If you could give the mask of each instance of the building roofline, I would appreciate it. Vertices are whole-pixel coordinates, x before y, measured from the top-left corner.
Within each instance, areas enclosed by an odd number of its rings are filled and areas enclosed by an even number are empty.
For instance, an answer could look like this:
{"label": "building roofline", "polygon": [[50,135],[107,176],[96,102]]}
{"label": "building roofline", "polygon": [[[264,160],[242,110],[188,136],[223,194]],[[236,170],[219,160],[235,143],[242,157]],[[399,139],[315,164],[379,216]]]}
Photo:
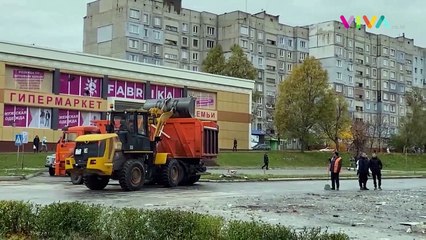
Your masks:
{"label": "building roofline", "polygon": [[73,52],[31,45],[27,45],[11,42],[0,41],[0,53],[2,53],[39,58],[63,62],[93,66],[132,72],[167,77],[172,77],[199,82],[213,84],[217,84],[227,86],[253,90],[255,81],[251,80],[231,77],[211,74],[202,72],[196,72],[182,69],[156,65],[137,62],[115,58],[77,52]]}

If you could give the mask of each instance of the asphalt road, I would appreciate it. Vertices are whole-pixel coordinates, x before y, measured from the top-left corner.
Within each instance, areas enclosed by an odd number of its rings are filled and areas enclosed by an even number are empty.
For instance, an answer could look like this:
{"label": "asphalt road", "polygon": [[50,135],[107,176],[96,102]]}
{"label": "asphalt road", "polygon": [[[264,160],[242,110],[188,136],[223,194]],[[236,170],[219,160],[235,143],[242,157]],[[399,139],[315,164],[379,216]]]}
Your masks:
{"label": "asphalt road", "polygon": [[421,216],[426,216],[426,179],[416,179],[384,180],[383,185],[384,191],[359,191],[357,182],[352,180],[341,181],[341,192],[323,190],[324,186],[329,181],[279,182],[230,183],[200,183],[191,187],[182,187],[170,189],[157,186],[149,187],[137,192],[122,192],[117,182],[113,182],[103,191],[89,191],[84,185],[75,186],[68,182],[67,178],[50,177],[46,174],[26,181],[14,182],[0,182],[0,200],[22,200],[42,204],[47,204],[59,201],[78,201],[122,207],[153,208],[175,208],[219,215],[231,219],[241,219],[248,220],[252,218],[263,220],[272,223],[280,223],[298,228],[306,226],[328,228],[329,231],[343,231],[347,233],[354,239],[426,239],[426,235],[404,232],[408,227],[402,226],[398,222],[413,221],[422,221]]}

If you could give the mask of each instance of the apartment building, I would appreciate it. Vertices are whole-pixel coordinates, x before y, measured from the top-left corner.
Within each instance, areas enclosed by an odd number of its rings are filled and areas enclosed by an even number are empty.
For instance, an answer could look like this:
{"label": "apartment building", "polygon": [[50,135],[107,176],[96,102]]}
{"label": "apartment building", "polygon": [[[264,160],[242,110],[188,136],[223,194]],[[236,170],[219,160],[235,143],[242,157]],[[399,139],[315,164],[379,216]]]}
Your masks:
{"label": "apartment building", "polygon": [[342,94],[347,99],[350,112],[353,118],[372,123],[379,128],[373,131],[385,138],[396,132],[400,118],[406,114],[406,102],[404,96],[406,92],[411,90],[412,86],[423,88],[426,84],[425,79],[425,49],[415,46],[413,39],[409,39],[404,36],[394,38],[388,36],[368,33],[364,25],[357,29],[354,25],[347,29],[337,20],[311,25],[309,31],[310,55],[320,59],[324,68],[328,71],[330,83],[336,91]]}
{"label": "apartment building", "polygon": [[275,16],[262,12],[255,14],[251,14],[239,11],[218,15],[207,12],[200,12],[182,8],[181,1],[155,0],[98,0],[87,5],[87,15],[84,20],[84,52],[130,60],[196,71],[201,71],[201,64],[210,49],[217,44],[221,44],[225,52],[225,56],[229,56],[230,48],[233,44],[238,44],[244,49],[248,58],[258,70],[255,89],[262,97],[254,105],[256,115],[252,118],[252,128],[274,135],[273,116],[277,91],[277,84],[285,78],[299,62],[308,57],[308,28],[293,27],[279,23],[279,16]]}

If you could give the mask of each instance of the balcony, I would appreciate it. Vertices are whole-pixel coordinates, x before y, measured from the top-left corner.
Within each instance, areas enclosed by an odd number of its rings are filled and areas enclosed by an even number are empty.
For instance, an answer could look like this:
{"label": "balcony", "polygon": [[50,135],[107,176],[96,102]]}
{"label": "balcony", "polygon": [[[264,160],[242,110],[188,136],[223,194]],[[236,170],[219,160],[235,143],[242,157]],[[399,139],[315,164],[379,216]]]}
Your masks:
{"label": "balcony", "polygon": [[359,47],[356,47],[356,52],[359,53],[363,53],[364,51],[364,49]]}

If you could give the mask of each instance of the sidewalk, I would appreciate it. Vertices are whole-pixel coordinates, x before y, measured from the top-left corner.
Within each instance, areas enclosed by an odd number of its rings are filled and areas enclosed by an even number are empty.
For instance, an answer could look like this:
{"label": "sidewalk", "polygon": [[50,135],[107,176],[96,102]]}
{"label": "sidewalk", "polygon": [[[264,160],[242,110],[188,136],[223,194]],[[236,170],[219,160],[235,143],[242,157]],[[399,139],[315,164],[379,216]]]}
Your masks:
{"label": "sidewalk", "polygon": [[[304,168],[288,168],[284,169],[280,168],[271,168],[268,170],[263,170],[259,167],[260,168],[237,168],[213,167],[208,167],[208,172],[214,174],[228,174],[228,170],[235,170],[237,175],[261,175],[268,174],[266,175],[288,176],[310,176],[327,177],[329,173],[327,168],[310,167]],[[426,171],[403,171],[387,170],[383,170],[382,173],[383,176],[389,175],[396,176],[406,176],[415,175],[417,176],[426,175]],[[356,177],[356,171],[352,170],[350,171],[346,168],[342,168],[340,176],[352,176]]]}

